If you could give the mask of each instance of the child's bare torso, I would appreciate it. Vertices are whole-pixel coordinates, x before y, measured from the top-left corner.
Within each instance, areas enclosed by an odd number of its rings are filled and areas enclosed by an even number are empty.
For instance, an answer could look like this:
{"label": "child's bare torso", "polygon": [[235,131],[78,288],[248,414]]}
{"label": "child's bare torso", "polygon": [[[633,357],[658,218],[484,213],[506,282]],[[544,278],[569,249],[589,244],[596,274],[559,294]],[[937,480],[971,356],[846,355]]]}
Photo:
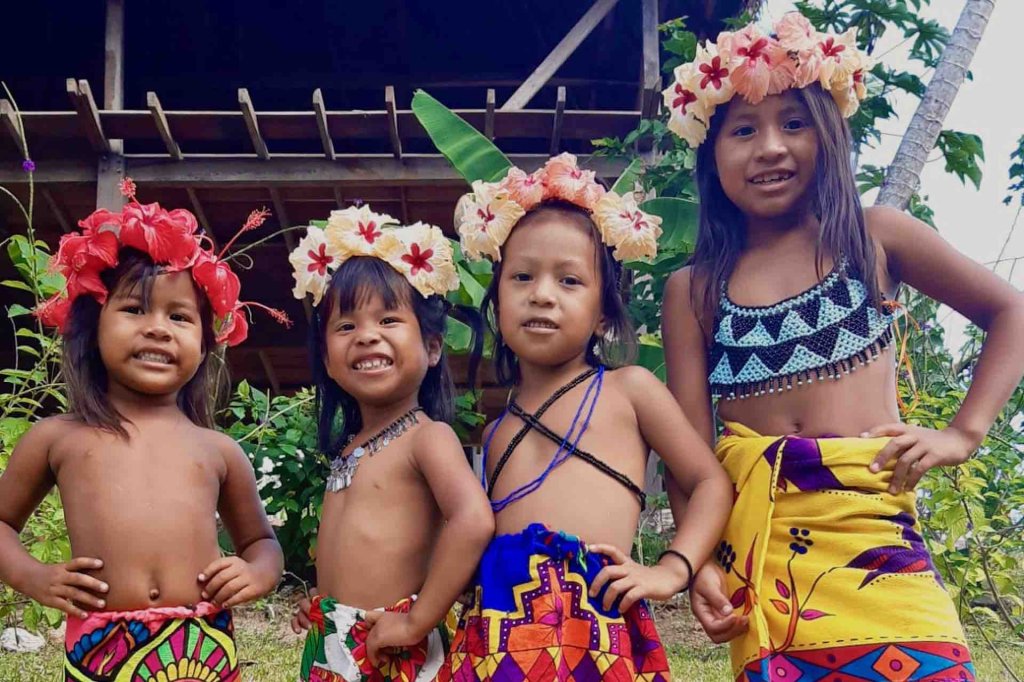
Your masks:
{"label": "child's bare torso", "polygon": [[[639,500],[625,486],[594,466],[574,456],[552,471],[538,489],[496,514],[497,534],[517,533],[533,522],[543,523],[551,529],[571,533],[590,543],[608,543],[627,551],[631,546],[640,516]],[[616,371],[606,371],[602,390],[589,425],[578,446],[643,488],[649,449],[640,434],[634,408],[620,387],[621,378]],[[491,500],[498,500],[537,477],[550,462],[559,445],[532,430],[521,441],[508,459],[491,494]],[[560,397],[539,420],[561,437],[566,434],[585,394],[587,381]],[[498,427],[491,441],[488,456],[488,480],[511,440],[524,424],[518,417],[509,414]],[[516,400],[524,411],[533,414],[559,386],[554,385],[535,391],[520,391]]]}
{"label": "child's bare torso", "polygon": [[417,430],[428,420],[421,415],[421,423],[375,454],[362,457],[350,486],[340,492],[325,492],[316,552],[316,563],[319,592],[349,606],[370,609],[388,606],[419,592],[426,578],[432,549],[442,524],[442,516],[426,481],[416,468],[412,452]]}
{"label": "child's bare torso", "polygon": [[73,555],[102,559],[104,566],[92,574],[109,584],[105,610],[116,611],[195,604],[201,600],[198,574],[220,554],[215,516],[225,465],[212,434],[183,419],[147,428],[144,437],[133,431],[131,444],[114,435],[68,420],[66,430],[50,447],[49,460],[62,499]]}

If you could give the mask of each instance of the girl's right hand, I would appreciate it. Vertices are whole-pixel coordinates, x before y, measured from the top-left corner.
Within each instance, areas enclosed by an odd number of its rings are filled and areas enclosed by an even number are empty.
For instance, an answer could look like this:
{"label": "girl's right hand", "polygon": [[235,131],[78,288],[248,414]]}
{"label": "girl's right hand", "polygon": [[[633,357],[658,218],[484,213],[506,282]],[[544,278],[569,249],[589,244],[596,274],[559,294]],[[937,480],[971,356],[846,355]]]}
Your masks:
{"label": "girl's right hand", "polygon": [[713,562],[708,562],[697,574],[691,590],[691,610],[711,640],[716,643],[725,643],[745,633],[748,628],[749,620],[747,616],[737,615],[725,593],[725,576],[721,568]]}
{"label": "girl's right hand", "polygon": [[69,615],[84,619],[89,615],[79,605],[84,605],[96,610],[102,610],[106,603],[102,596],[108,592],[109,585],[83,572],[101,569],[104,563],[100,559],[84,557],[79,557],[62,564],[41,564],[25,590],[26,594],[45,606],[58,609]]}
{"label": "girl's right hand", "polygon": [[301,599],[296,606],[296,610],[291,621],[291,629],[297,634],[301,634],[312,627],[312,623],[310,619],[311,601],[312,597],[317,596],[318,592],[316,588],[312,588],[309,592],[308,596]]}

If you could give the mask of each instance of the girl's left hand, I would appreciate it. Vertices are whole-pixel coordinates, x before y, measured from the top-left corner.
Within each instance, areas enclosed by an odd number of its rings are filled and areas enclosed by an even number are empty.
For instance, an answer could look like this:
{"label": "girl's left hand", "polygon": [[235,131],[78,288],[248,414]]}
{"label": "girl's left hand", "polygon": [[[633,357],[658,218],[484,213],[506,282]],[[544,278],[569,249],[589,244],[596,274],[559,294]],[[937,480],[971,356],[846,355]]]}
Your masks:
{"label": "girl's left hand", "polygon": [[385,649],[399,649],[413,646],[423,640],[425,636],[417,631],[408,613],[373,611],[368,611],[363,618],[370,629],[366,644],[368,658],[373,665],[378,665],[381,651]]}
{"label": "girl's left hand", "polygon": [[200,583],[204,583],[201,595],[204,600],[208,600],[224,608],[230,608],[257,598],[269,591],[260,585],[260,577],[253,565],[237,556],[227,556],[213,561],[198,577]]}
{"label": "girl's left hand", "polygon": [[589,590],[589,596],[594,599],[606,584],[608,585],[602,604],[605,611],[610,610],[617,600],[622,597],[617,609],[623,614],[640,599],[667,600],[679,592],[683,585],[685,570],[679,571],[665,565],[647,566],[637,563],[615,546],[598,544],[590,544],[587,548],[589,552],[595,552],[608,556],[614,563],[603,568],[595,578]]}
{"label": "girl's left hand", "polygon": [[964,432],[951,426],[941,431],[902,423],[893,423],[876,427],[861,435],[867,438],[892,437],[889,443],[882,448],[868,468],[875,473],[882,471],[891,459],[897,459],[888,491],[894,494],[913,489],[928,470],[937,466],[959,465],[966,461],[976,448],[978,444]]}

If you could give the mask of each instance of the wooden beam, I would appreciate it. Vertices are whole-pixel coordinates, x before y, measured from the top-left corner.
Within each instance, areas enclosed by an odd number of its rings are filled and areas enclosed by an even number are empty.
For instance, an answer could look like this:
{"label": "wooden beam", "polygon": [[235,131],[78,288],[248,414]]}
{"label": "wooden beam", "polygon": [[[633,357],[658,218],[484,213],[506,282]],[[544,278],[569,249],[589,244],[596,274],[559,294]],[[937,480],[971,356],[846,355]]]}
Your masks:
{"label": "wooden beam", "polygon": [[[276,156],[271,164],[255,158],[220,158],[191,154],[183,161],[174,161],[162,153],[158,155],[133,155],[125,157],[126,171],[139,185],[227,189],[301,186],[332,187],[352,185],[360,188],[402,185],[464,187],[465,181],[441,155],[407,156],[400,160],[389,157],[340,158],[337,162],[329,162],[321,155],[293,158]],[[52,185],[96,182],[95,162],[79,159],[55,159],[37,167],[34,182]],[[596,171],[599,177],[615,179],[627,165],[622,160],[582,155],[580,165]],[[0,168],[0,185],[27,185],[29,177],[17,164],[2,164]],[[541,154],[509,154],[512,164],[530,173],[542,166],[548,158],[546,151]],[[544,113],[550,126],[550,113]],[[566,112],[566,123],[572,112]]]}
{"label": "wooden beam", "polygon": [[562,86],[557,88],[556,106],[554,116],[549,154],[553,156],[557,154],[560,146],[564,113],[566,102],[566,88]]}
{"label": "wooden beam", "polygon": [[215,251],[219,250],[218,242],[206,215],[202,204],[195,189],[187,186],[186,190],[194,213],[204,233],[211,241]]}
{"label": "wooden beam", "polygon": [[[104,63],[104,85],[103,96],[104,110],[123,110],[124,72],[124,0],[106,0],[105,58]],[[124,149],[124,141],[119,139],[111,139],[110,144],[112,153],[121,154]]]}
{"label": "wooden beam", "polygon": [[161,138],[171,158],[179,161],[184,158],[179,146],[174,140],[170,130],[166,115],[155,92],[150,91],[146,93],[147,102],[147,106],[151,113],[156,127]]}
{"label": "wooden beam", "polygon": [[401,159],[402,155],[402,147],[401,140],[399,135],[397,122],[395,90],[393,86],[387,86],[385,90],[385,102],[388,118],[388,130],[394,157],[396,159]]}
{"label": "wooden beam", "polygon": [[340,187],[335,186],[333,189],[334,198],[338,209],[340,210],[345,208],[345,203],[343,197],[342,191]]}
{"label": "wooden beam", "polygon": [[321,89],[317,88],[313,94],[313,106],[316,117],[319,133],[325,156],[329,160],[335,160],[336,156],[334,147],[327,124],[326,111]]}
{"label": "wooden beam", "polygon": [[41,187],[39,191],[47,205],[56,218],[64,233],[68,233],[72,232],[74,228],[63,210],[59,205],[49,188],[45,187]]}
{"label": "wooden beam", "polygon": [[404,225],[408,225],[410,221],[408,208],[408,204],[406,188],[403,186],[399,187],[401,211],[402,217],[402,222]]}
{"label": "wooden beam", "polygon": [[257,118],[251,98],[246,88],[240,88],[238,91],[238,97],[239,103],[252,144],[258,157],[263,160],[268,160],[270,156],[267,146],[260,133]]}
{"label": "wooden beam", "polygon": [[572,54],[591,32],[604,18],[616,4],[618,0],[597,0],[562,40],[513,94],[500,109],[504,112],[523,109],[537,93],[550,79],[558,69]]}
{"label": "wooden beam", "polygon": [[281,387],[278,378],[268,354],[263,350],[259,350],[258,355],[267,378],[275,394],[280,395],[281,393]]}
{"label": "wooden beam", "polygon": [[112,151],[110,144],[103,131],[99,118],[98,110],[87,80],[77,80],[68,78],[66,82],[66,89],[78,116],[81,126],[94,150],[100,153],[108,153]]}
{"label": "wooden beam", "polygon": [[[279,189],[271,186],[268,190],[270,194],[272,203],[280,228],[284,229],[292,226],[288,216],[282,196]],[[294,232],[287,231],[282,234],[289,253],[295,249],[297,245],[297,241]],[[308,323],[312,324],[313,314],[312,305],[307,297],[304,297],[302,302]]]}
{"label": "wooden beam", "polygon": [[493,141],[494,137],[494,122],[496,102],[496,91],[492,87],[486,90],[486,101],[485,118],[484,133],[487,138]]}
{"label": "wooden beam", "polygon": [[19,124],[18,118],[13,105],[8,99],[0,99],[0,118],[4,127],[8,132],[18,147],[21,154],[26,157],[25,150],[24,137]]}

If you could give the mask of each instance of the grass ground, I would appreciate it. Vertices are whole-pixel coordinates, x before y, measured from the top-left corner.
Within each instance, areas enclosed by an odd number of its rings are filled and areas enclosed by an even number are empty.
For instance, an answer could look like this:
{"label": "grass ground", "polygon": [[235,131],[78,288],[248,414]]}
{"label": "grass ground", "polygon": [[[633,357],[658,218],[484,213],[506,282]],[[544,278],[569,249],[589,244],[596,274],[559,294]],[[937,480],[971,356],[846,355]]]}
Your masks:
{"label": "grass ground", "polygon": [[[239,649],[243,667],[242,679],[248,682],[291,682],[296,678],[302,643],[301,638],[293,634],[288,625],[290,611],[286,602],[274,600],[257,606],[240,609],[236,613],[236,627]],[[666,605],[655,612],[659,630],[669,653],[674,680],[678,682],[724,682],[730,680],[728,648],[709,643],[686,609]],[[0,652],[0,682],[41,682],[59,679],[62,662],[61,632],[53,632],[45,649],[39,652],[19,654]],[[978,672],[978,680],[986,682],[1008,682],[1014,679],[1004,669],[995,655],[978,639],[972,647]],[[998,647],[999,653],[1018,675],[1024,675],[1024,646],[1003,641]]]}

